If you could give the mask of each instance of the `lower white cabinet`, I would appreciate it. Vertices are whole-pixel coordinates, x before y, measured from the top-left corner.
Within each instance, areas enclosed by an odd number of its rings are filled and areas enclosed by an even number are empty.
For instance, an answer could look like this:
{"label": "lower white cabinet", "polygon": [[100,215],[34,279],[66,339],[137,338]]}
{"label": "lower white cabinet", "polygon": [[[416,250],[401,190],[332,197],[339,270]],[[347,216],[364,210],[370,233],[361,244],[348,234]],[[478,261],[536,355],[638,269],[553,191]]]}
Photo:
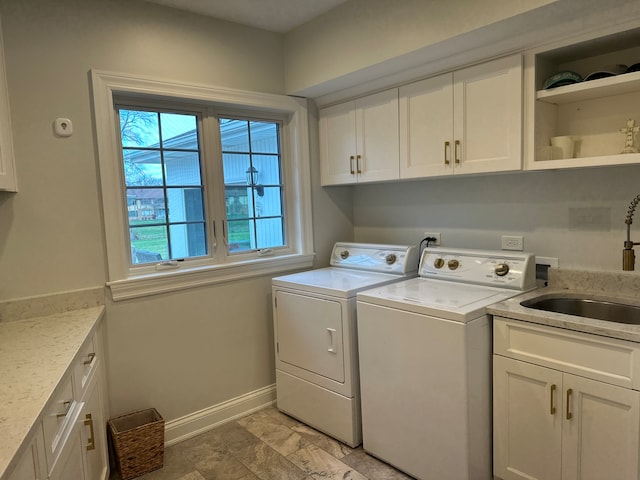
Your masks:
{"label": "lower white cabinet", "polygon": [[84,458],[85,474],[84,478],[87,480],[105,480],[108,476],[108,465],[106,431],[106,423],[103,390],[103,382],[102,371],[98,371],[99,375],[94,376],[92,381],[89,386],[84,402],[84,407],[79,418],[79,422],[82,426],[81,430],[81,452]]}
{"label": "lower white cabinet", "polygon": [[101,389],[102,375],[98,370],[89,383],[81,402],[77,403],[78,411],[74,417],[74,421],[66,438],[59,456],[50,474],[50,480],[68,480],[72,479],[85,480],[104,480],[108,478],[108,468],[106,440],[106,423],[102,404]]}
{"label": "lower white cabinet", "polygon": [[80,426],[77,421],[71,430],[58,459],[49,477],[50,480],[68,480],[75,479],[80,480],[89,478],[85,474],[85,470],[83,462],[81,430]]}
{"label": "lower white cabinet", "polygon": [[[494,350],[503,353],[493,355],[494,427],[494,478],[506,480],[516,479],[563,480],[608,480],[637,479],[639,474],[638,450],[640,446],[640,391],[561,371],[563,362],[570,369],[581,369],[581,354],[587,351],[593,356],[593,349],[599,346],[601,350],[594,355],[614,359],[619,370],[634,373],[630,367],[637,362],[638,351],[628,342],[618,342],[587,334],[566,333],[562,330],[551,327],[528,327],[526,323],[497,320],[494,326]],[[559,368],[552,368],[509,357],[521,356],[521,352],[532,359],[538,354],[539,363],[557,364]],[[532,348],[520,350],[516,344],[523,340]],[[555,345],[570,345],[561,351],[555,351]],[[575,350],[570,344],[575,341]],[[618,375],[611,370],[612,376]]]}
{"label": "lower white cabinet", "polygon": [[11,480],[45,480],[47,477],[47,468],[45,458],[44,439],[41,424],[33,436],[27,449],[22,455],[9,479]]}
{"label": "lower white cabinet", "polygon": [[45,409],[43,419],[38,425],[38,429],[29,441],[29,445],[8,480],[107,480],[109,476],[106,434],[106,421],[107,413],[101,333],[99,329],[82,347],[77,361],[71,366],[70,373],[61,380],[52,399]]}

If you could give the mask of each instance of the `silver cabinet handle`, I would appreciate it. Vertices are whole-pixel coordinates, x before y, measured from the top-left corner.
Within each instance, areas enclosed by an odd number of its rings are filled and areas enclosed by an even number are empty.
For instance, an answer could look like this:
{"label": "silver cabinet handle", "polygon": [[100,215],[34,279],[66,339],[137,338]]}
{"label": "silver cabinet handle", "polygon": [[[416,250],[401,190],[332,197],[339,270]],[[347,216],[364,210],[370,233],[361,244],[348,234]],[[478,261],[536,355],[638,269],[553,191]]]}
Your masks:
{"label": "silver cabinet handle", "polygon": [[93,361],[96,355],[95,353],[91,353],[87,355],[88,359],[83,362],[84,365],[90,365]]}
{"label": "silver cabinet handle", "polygon": [[72,400],[67,400],[69,401],[64,401],[63,404],[65,407],[65,409],[63,413],[60,413],[56,414],[57,419],[58,418],[65,417],[69,412],[72,404]]}

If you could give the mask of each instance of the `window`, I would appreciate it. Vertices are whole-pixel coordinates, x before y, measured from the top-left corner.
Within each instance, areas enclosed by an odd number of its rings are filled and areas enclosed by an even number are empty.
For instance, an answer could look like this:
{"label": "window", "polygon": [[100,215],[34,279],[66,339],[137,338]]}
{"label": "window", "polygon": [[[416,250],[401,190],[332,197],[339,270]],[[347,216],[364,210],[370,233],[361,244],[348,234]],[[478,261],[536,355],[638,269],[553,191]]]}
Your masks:
{"label": "window", "polygon": [[115,300],[311,266],[312,259],[307,113],[304,100],[280,96],[168,83],[148,79],[94,71],[92,77],[109,272],[109,285]]}
{"label": "window", "polygon": [[204,186],[200,168],[202,157],[198,137],[198,116],[194,114],[142,110],[116,105],[120,126],[124,191],[127,203],[128,233],[132,264],[156,263],[163,260],[172,260],[206,256],[208,252],[204,200]]}
{"label": "window", "polygon": [[281,247],[285,245],[285,220],[283,208],[283,188],[281,176],[281,158],[279,136],[280,125],[276,122],[256,121],[228,118],[219,118],[223,163],[229,248],[230,252]]}

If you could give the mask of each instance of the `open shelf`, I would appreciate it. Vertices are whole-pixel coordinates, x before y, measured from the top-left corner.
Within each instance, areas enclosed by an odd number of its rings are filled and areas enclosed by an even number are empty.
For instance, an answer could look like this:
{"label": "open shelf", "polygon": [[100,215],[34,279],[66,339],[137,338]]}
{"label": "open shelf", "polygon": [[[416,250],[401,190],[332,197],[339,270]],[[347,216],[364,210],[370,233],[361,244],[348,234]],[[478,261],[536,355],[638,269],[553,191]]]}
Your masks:
{"label": "open shelf", "polygon": [[640,72],[632,72],[611,77],[588,81],[559,87],[546,90],[538,90],[536,96],[537,100],[557,105],[609,96],[624,94],[640,90]]}

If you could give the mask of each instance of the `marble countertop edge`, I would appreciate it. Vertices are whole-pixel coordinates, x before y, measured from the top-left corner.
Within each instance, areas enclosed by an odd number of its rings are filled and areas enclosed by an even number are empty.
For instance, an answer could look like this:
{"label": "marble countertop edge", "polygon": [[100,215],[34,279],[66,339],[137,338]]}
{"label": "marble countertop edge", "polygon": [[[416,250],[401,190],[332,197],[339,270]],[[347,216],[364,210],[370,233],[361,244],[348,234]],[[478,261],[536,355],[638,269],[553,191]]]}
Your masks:
{"label": "marble countertop edge", "polygon": [[574,297],[587,295],[594,300],[602,300],[640,306],[640,300],[627,295],[613,295],[609,290],[591,290],[545,287],[491,305],[487,308],[487,312],[492,315],[542,325],[555,327],[640,343],[640,325],[633,325],[540,310],[522,306],[521,302],[542,296],[549,297]]}

